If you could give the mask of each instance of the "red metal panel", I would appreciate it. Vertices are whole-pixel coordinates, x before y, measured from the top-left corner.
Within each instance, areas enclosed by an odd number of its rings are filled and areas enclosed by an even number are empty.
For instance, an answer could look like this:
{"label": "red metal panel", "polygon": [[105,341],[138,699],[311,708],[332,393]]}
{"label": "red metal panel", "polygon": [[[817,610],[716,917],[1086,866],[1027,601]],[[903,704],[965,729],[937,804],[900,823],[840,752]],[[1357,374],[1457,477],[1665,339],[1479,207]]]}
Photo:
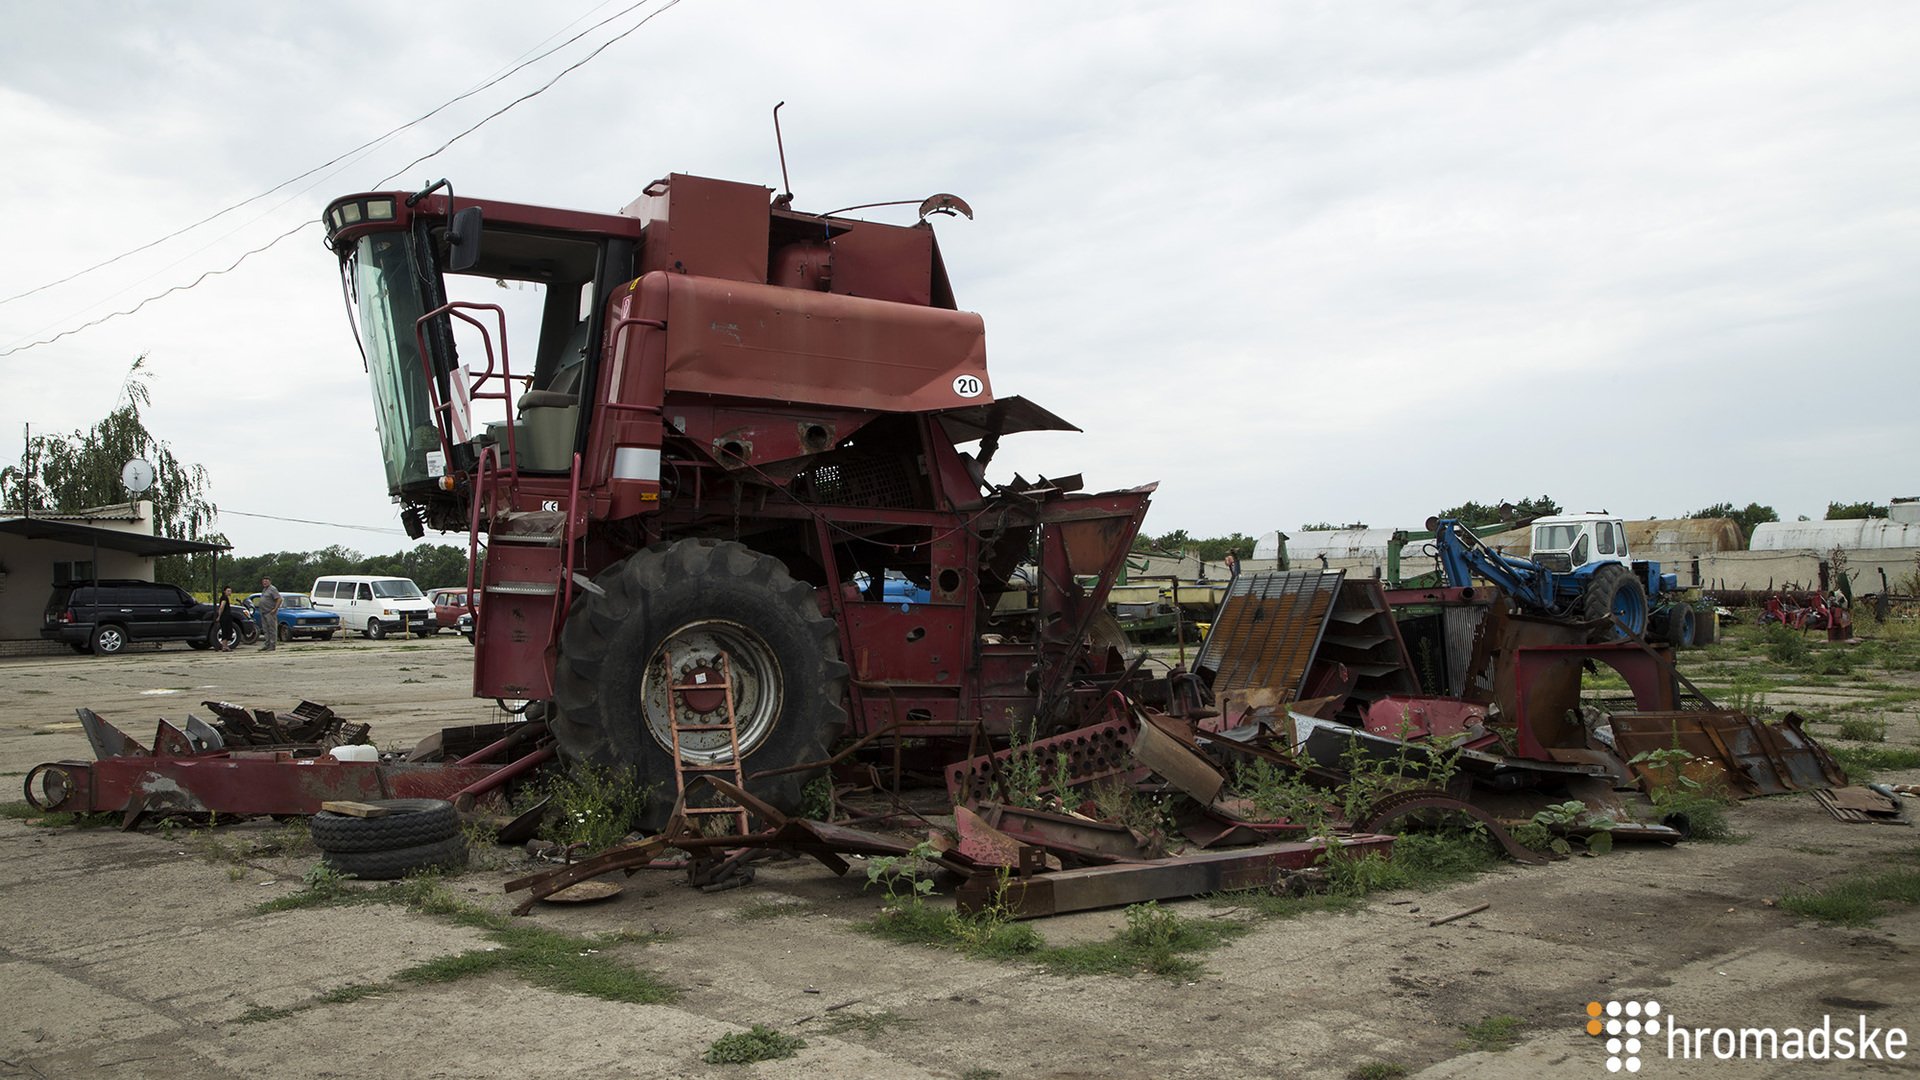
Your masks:
{"label": "red metal panel", "polygon": [[914,603],[906,612],[893,604],[863,600],[845,604],[849,638],[854,649],[850,661],[853,677],[864,682],[901,682],[915,684],[958,685],[971,650],[964,636],[966,613],[962,607]]}
{"label": "red metal panel", "polygon": [[861,222],[830,241],[832,256],[831,291],[839,294],[925,306],[930,303],[932,286],[933,232],[929,226],[903,227]]}
{"label": "red metal panel", "polygon": [[648,223],[640,258],[643,272],[659,270],[756,283],[767,282],[770,188],[682,174],[672,174],[663,185],[658,182],[622,213],[635,214]]}
{"label": "red metal panel", "polygon": [[[699,393],[753,399],[774,399],[895,413],[928,411],[988,402],[993,398],[987,375],[983,320],[976,314],[698,277],[666,275],[668,336],[665,378],[667,394]],[[956,380],[977,379],[978,391],[969,398],[956,390]]]}

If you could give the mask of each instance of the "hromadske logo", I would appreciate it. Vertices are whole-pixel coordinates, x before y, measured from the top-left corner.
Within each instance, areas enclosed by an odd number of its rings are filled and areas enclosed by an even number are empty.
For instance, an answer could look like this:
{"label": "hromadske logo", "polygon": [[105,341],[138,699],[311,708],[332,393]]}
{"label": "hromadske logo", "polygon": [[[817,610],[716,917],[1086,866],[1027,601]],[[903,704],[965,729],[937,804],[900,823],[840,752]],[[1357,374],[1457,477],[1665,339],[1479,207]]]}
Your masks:
{"label": "hromadske logo", "polygon": [[1661,1032],[1660,1005],[1658,1001],[1610,1000],[1606,1002],[1591,1001],[1586,1005],[1587,1020],[1585,1029],[1590,1036],[1605,1036],[1606,1069],[1615,1074],[1622,1070],[1635,1074],[1641,1067],[1642,1035],[1653,1037]]}
{"label": "hromadske logo", "polygon": [[1666,1059],[1686,1061],[1720,1060],[1859,1061],[1899,1061],[1907,1057],[1908,1035],[1902,1027],[1873,1025],[1865,1015],[1838,1018],[1824,1013],[1817,1024],[1758,1027],[1692,1026],[1654,1000],[1588,1001],[1584,1029],[1591,1036],[1604,1038],[1606,1071],[1637,1073],[1655,1048],[1663,1045]]}

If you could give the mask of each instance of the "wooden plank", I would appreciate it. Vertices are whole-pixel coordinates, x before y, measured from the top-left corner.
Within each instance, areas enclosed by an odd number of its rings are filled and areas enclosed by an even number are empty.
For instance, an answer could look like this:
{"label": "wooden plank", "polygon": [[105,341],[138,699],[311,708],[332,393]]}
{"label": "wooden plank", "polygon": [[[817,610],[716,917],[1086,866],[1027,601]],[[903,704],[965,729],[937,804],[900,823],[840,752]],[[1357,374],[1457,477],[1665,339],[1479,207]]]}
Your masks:
{"label": "wooden plank", "polygon": [[377,818],[387,816],[391,812],[390,808],[364,802],[344,800],[333,800],[320,803],[320,810],[360,818]]}

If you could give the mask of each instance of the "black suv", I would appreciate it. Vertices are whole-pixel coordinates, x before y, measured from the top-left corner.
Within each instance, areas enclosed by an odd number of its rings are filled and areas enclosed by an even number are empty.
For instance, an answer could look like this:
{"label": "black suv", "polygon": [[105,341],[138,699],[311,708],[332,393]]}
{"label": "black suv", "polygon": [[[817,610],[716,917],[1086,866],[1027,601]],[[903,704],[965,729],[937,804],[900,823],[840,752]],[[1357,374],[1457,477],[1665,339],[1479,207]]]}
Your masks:
{"label": "black suv", "polygon": [[121,653],[133,641],[184,641],[195,650],[210,648],[217,606],[200,602],[176,586],[136,580],[104,580],[96,582],[82,581],[55,586],[44,612],[42,638],[65,642],[78,652],[111,655]]}

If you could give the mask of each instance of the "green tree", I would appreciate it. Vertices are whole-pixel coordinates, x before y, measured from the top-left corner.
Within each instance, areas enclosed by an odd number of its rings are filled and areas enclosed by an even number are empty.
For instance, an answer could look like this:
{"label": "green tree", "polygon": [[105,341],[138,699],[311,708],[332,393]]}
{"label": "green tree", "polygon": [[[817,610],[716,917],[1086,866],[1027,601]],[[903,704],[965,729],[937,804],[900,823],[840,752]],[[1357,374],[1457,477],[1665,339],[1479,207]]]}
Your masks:
{"label": "green tree", "polygon": [[1191,536],[1186,529],[1177,529],[1154,537],[1137,537],[1132,549],[1135,553],[1146,553],[1190,556],[1206,561],[1219,561],[1231,550],[1238,551],[1242,558],[1250,558],[1256,539],[1243,533],[1235,532],[1223,537],[1199,538]]}
{"label": "green tree", "polygon": [[1750,544],[1754,527],[1761,523],[1780,520],[1774,508],[1751,502],[1744,508],[1737,508],[1729,502],[1722,502],[1692,513],[1687,516],[1693,519],[1718,518],[1731,518],[1737,523]]}
{"label": "green tree", "polygon": [[1889,517],[1889,509],[1887,505],[1864,502],[1849,503],[1829,502],[1824,520],[1851,520],[1885,518]]}
{"label": "green tree", "polygon": [[239,594],[255,591],[262,576],[270,578],[284,591],[303,591],[318,577],[343,574],[408,577],[423,589],[467,584],[467,553],[465,547],[446,544],[424,544],[389,555],[369,556],[339,545],[307,552],[276,552],[247,556],[221,555],[218,574],[221,583],[233,585]]}
{"label": "green tree", "polygon": [[[223,544],[227,540],[216,528],[218,510],[210,498],[208,474],[201,465],[180,461],[169,445],[147,429],[141,410],[152,405],[146,353],[135,359],[124,381],[118,405],[107,416],[85,431],[31,437],[19,464],[0,469],[0,503],[12,512],[70,513],[85,508],[126,502],[130,497],[122,482],[123,465],[135,457],[147,459],[155,468],[154,486],[142,496],[153,501],[154,534],[170,538]],[[156,579],[190,587],[206,587],[209,555],[163,557],[156,562]]]}
{"label": "green tree", "polygon": [[1470,526],[1504,523],[1511,524],[1530,519],[1556,515],[1563,511],[1559,503],[1547,496],[1543,495],[1537,498],[1525,498],[1513,503],[1502,500],[1494,504],[1485,504],[1470,500],[1441,512],[1437,517],[1457,519]]}

